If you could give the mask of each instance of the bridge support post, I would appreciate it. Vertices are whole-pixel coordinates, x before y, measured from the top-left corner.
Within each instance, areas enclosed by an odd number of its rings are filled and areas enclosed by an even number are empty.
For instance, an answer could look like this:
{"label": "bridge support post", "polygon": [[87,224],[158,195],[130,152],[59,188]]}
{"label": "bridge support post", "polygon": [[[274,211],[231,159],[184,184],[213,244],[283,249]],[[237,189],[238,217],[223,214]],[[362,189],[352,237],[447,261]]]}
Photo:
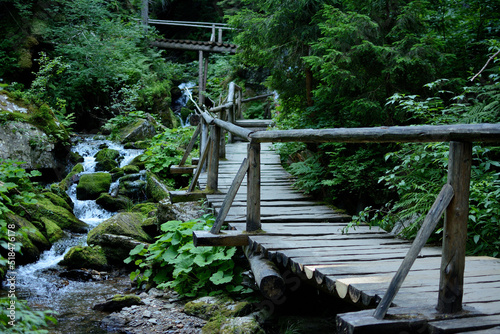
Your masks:
{"label": "bridge support post", "polygon": [[210,143],[210,156],[208,165],[207,184],[207,190],[212,191],[217,191],[218,187],[218,180],[219,158],[220,140],[221,128],[215,125],[210,125],[210,134],[211,138]]}
{"label": "bridge support post", "polygon": [[451,141],[450,145],[448,169],[448,182],[453,188],[455,195],[446,210],[444,226],[441,269],[437,310],[442,313],[455,313],[462,311],[462,306],[465,260],[465,249],[467,234],[467,228],[469,208],[469,198],[471,170],[472,150],[472,144],[469,142],[463,142]]}
{"label": "bridge support post", "polygon": [[141,19],[144,30],[147,32],[147,28],[149,19],[149,0],[142,0],[141,13]]}
{"label": "bridge support post", "polygon": [[259,142],[250,141],[248,148],[248,158],[249,166],[247,178],[247,206],[246,229],[249,232],[261,229],[260,214],[260,168],[261,170],[260,161],[260,152],[261,148]]}

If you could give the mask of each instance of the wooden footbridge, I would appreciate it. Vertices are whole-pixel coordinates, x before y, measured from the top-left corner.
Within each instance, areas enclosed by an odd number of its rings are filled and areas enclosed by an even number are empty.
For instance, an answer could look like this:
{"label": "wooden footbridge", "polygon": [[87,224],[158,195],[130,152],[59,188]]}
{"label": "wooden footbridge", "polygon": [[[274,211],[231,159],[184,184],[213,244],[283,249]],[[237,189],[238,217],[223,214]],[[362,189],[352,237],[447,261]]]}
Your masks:
{"label": "wooden footbridge", "polygon": [[[489,124],[340,129],[256,131],[236,125],[235,114],[241,104],[241,89],[232,83],[226,104],[210,110],[198,110],[202,120],[189,146],[200,136],[201,152],[197,167],[185,165],[189,149],[180,165],[172,167],[172,171],[185,172],[190,168],[195,171],[188,191],[171,193],[173,201],[196,199],[203,195],[218,216],[211,231],[196,231],[193,236],[196,245],[226,245],[243,246],[261,291],[272,301],[280,298],[285,286],[279,270],[289,269],[304,281],[342,300],[359,307],[359,311],[337,315],[337,333],[500,333],[500,259],[485,257],[465,257],[465,243],[467,234],[468,202],[471,164],[472,142],[498,142],[500,138],[500,124]],[[311,199],[293,188],[291,176],[281,167],[278,155],[273,151],[271,143],[292,141],[311,142],[450,142],[448,181],[443,187],[413,243],[399,239],[377,227],[359,226],[348,228],[350,216]],[[445,214],[444,238],[442,247],[427,247],[425,243],[443,214]],[[228,134],[229,144],[225,144],[224,133]],[[230,229],[220,231],[223,225],[227,225]]]}

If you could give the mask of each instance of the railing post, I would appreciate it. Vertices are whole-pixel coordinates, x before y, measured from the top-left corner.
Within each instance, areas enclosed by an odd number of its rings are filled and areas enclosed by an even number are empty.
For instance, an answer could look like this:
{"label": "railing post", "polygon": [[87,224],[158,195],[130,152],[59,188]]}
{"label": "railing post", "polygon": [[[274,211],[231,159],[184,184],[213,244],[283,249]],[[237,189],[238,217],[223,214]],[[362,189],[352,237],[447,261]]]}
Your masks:
{"label": "railing post", "polygon": [[[202,116],[201,119],[201,126],[200,145],[200,164],[201,162],[201,155],[206,146],[207,146],[209,134],[208,130],[208,126],[206,122]],[[205,171],[205,163],[203,163],[198,167],[202,172]]]}
{"label": "railing post", "polygon": [[222,28],[219,28],[218,33],[218,43],[222,43]]}
{"label": "railing post", "polygon": [[[220,135],[219,157],[221,159],[225,159],[226,155],[226,146],[225,137],[226,131],[221,129]],[[227,109],[223,109],[220,113],[220,119],[225,121],[227,116]]]}
{"label": "railing post", "polygon": [[149,19],[149,0],[144,0],[142,1],[141,12],[141,19],[144,30],[147,32],[147,28]]}
{"label": "railing post", "polygon": [[201,108],[204,103],[204,96],[202,92],[203,92],[204,88],[204,76],[203,63],[204,58],[203,51],[199,50],[199,72],[198,99],[198,104]]}
{"label": "railing post", "polygon": [[220,144],[220,140],[221,128],[215,125],[210,125],[210,134],[211,138],[210,145],[210,156],[208,164],[207,183],[207,190],[212,191],[217,191],[218,187],[219,148]]}
{"label": "railing post", "polygon": [[250,141],[248,148],[248,158],[249,166],[247,178],[247,208],[246,231],[255,231],[261,229],[260,216],[260,168],[260,152],[261,148],[259,142]]}
{"label": "railing post", "polygon": [[462,311],[462,306],[465,260],[465,250],[467,234],[467,228],[469,209],[469,198],[471,170],[472,150],[472,144],[469,142],[463,142],[451,141],[450,144],[448,168],[448,182],[453,188],[455,194],[446,211],[444,225],[441,269],[437,310],[442,313],[455,313]]}

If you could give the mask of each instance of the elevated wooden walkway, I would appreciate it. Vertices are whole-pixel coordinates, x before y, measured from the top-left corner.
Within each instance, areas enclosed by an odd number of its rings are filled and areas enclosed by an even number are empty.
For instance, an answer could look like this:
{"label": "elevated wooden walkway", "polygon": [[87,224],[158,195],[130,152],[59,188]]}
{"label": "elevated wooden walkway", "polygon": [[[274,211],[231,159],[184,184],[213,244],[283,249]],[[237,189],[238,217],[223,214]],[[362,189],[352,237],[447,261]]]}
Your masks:
{"label": "elevated wooden walkway", "polygon": [[[466,257],[463,311],[453,315],[438,313],[435,309],[438,297],[442,251],[440,247],[424,247],[417,258],[384,320],[376,320],[373,316],[373,309],[386,292],[392,278],[398,270],[410,247],[410,242],[399,239],[377,227],[359,226],[346,229],[350,216],[311,199],[292,187],[292,178],[281,166],[278,156],[269,143],[262,143],[260,159],[261,165],[261,220],[263,233],[249,236],[249,250],[254,253],[260,253],[285,269],[290,270],[303,280],[336,297],[359,307],[362,311],[342,314],[337,317],[338,333],[463,333],[500,333],[500,259],[485,257]],[[247,143],[240,142],[226,145],[226,158],[219,163],[218,193],[206,195],[208,203],[218,212],[241,163],[247,156]],[[225,220],[229,227],[244,232],[246,225],[247,194],[246,180],[244,180]],[[207,185],[207,174],[202,174],[199,179],[201,189]]]}

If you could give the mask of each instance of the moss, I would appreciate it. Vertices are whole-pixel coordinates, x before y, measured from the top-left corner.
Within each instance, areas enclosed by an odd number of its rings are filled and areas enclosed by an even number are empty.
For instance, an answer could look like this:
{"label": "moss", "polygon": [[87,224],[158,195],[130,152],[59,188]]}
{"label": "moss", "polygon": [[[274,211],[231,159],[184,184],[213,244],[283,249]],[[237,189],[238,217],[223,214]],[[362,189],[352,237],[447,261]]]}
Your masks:
{"label": "moss", "polygon": [[67,267],[70,269],[75,269],[84,268],[100,270],[107,269],[109,266],[105,255],[103,249],[99,246],[75,246],[65,255],[63,260],[59,264]]}
{"label": "moss", "polygon": [[112,176],[108,173],[92,173],[90,174],[85,174],[81,175],[79,182],[76,188],[77,194],[77,198],[80,200],[94,200],[98,198],[101,193],[108,193],[112,180]]}
{"label": "moss", "polygon": [[69,211],[73,211],[73,207],[64,199],[55,193],[50,191],[45,191],[44,193],[43,191],[43,196],[49,198],[50,201],[55,205],[63,207]]}
{"label": "moss", "polygon": [[56,223],[60,228],[65,229],[78,233],[82,233],[87,231],[87,224],[75,217],[73,213],[63,207],[57,206],[52,203],[49,199],[45,198],[39,198],[35,204],[25,204],[33,220],[43,221],[42,220],[44,217],[50,219]]}
{"label": "moss", "polygon": [[33,111],[30,115],[29,122],[47,134],[59,139],[59,140],[64,141],[69,140],[69,133],[59,122],[55,116],[51,108],[47,104],[43,104],[38,108],[29,108]]}
{"label": "moss", "polygon": [[157,202],[158,202],[165,198],[169,198],[169,190],[165,184],[154,174],[150,172],[146,172],[146,191],[147,197]]}
{"label": "moss", "polygon": [[72,184],[77,180],[77,176],[84,171],[84,167],[83,164],[79,163],[73,167],[71,171],[63,180],[59,182],[59,186],[62,190],[67,191]]}
{"label": "moss", "polygon": [[112,212],[116,212],[122,210],[126,210],[132,207],[133,203],[128,197],[122,196],[118,196],[114,197],[107,193],[103,193],[96,199],[96,203],[105,209]]}
{"label": "moss", "polygon": [[145,169],[145,161],[143,161],[143,158],[145,158],[145,156],[146,155],[142,154],[133,159],[130,163],[130,165],[134,165],[139,167],[141,170],[144,169]]}
{"label": "moss", "polygon": [[139,241],[151,242],[152,238],[143,230],[141,226],[144,219],[141,214],[132,212],[121,212],[103,222],[89,232],[87,240],[89,244],[97,243],[97,239],[99,239],[99,235],[106,234],[111,234],[131,237]]}
{"label": "moss", "polygon": [[138,173],[140,172],[140,168],[138,166],[133,165],[129,165],[122,167],[122,169],[125,174],[133,174]]}
{"label": "moss", "polygon": [[132,207],[132,211],[141,213],[144,217],[150,217],[155,216],[158,209],[158,207],[156,203],[146,202],[145,203],[141,203],[136,205]]}
{"label": "moss", "polygon": [[119,156],[120,156],[119,151],[112,149],[106,148],[102,148],[95,156],[96,162],[96,170],[101,171],[110,171],[114,168],[118,167],[119,163],[118,164]]}
{"label": "moss", "polygon": [[50,243],[53,243],[63,238],[65,235],[64,231],[52,220],[45,217],[42,217],[42,221],[44,225],[46,234],[48,239]]}

